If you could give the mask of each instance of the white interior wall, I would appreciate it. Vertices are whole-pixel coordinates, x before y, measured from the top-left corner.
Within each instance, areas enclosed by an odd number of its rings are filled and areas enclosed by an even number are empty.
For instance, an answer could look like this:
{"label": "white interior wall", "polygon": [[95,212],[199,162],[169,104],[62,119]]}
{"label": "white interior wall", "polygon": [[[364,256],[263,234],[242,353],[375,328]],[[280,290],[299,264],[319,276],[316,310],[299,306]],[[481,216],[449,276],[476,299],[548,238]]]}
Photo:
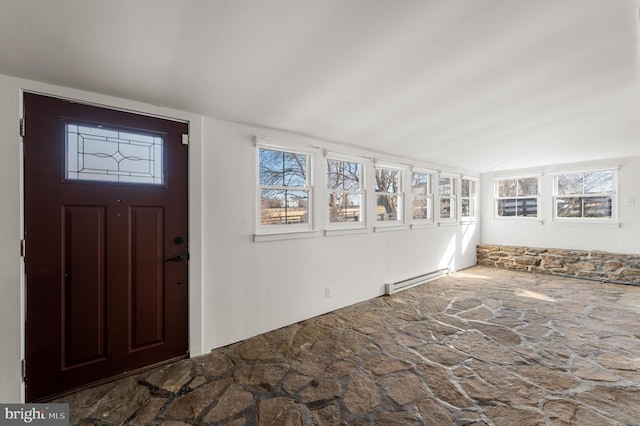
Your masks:
{"label": "white interior wall", "polygon": [[0,234],[4,236],[0,241],[0,342],[0,378],[0,402],[13,403],[21,402],[21,362],[23,346],[21,320],[21,260],[19,250],[19,242],[22,237],[21,196],[21,144],[19,134],[18,116],[19,112],[18,91],[10,81],[0,76],[0,196],[3,200],[0,204]]}
{"label": "white interior wall", "polygon": [[[596,250],[618,253],[640,253],[640,157],[632,157],[598,162],[563,164],[557,164],[539,168],[522,170],[503,171],[482,176],[481,205],[481,239],[483,244],[513,245],[549,248]],[[597,169],[616,165],[619,167],[618,176],[618,188],[619,226],[607,224],[595,224],[561,223],[553,220],[553,208],[552,193],[553,179],[552,172]],[[541,222],[513,219],[495,219],[494,189],[493,178],[525,175],[541,175],[541,198],[540,202]],[[629,205],[628,199],[635,199],[635,205]]]}
{"label": "white interior wall", "polygon": [[[253,242],[256,205],[256,157],[254,135],[264,136],[296,146],[313,145],[321,148],[314,160],[316,228],[321,231],[325,228],[324,203],[326,196],[324,181],[325,160],[321,150],[327,149],[371,157],[372,153],[282,132],[272,131],[205,118],[203,153],[203,241],[207,242],[203,248],[207,274],[203,287],[203,304],[206,308],[203,319],[204,350],[221,346],[383,294],[385,283],[413,276],[447,266],[459,269],[475,265],[475,246],[479,241],[478,224],[431,227],[383,232],[368,231],[360,234],[326,236],[320,231],[316,237],[278,241]],[[325,298],[326,286],[332,287],[333,297]],[[373,208],[373,199],[368,199],[367,204]]]}
{"label": "white interior wall", "polygon": [[[0,75],[0,197],[0,229],[5,237],[0,240],[0,339],[0,402],[19,402],[24,399],[19,366],[24,353],[22,295],[24,286],[22,263],[19,253],[19,242],[22,237],[22,162],[18,120],[21,115],[21,95],[23,90],[53,95],[111,107],[190,121],[190,188],[189,198],[190,220],[190,353],[194,355],[270,330],[383,294],[383,284],[446,266],[461,269],[475,264],[475,246],[479,241],[478,224],[431,227],[374,233],[370,228],[363,234],[326,236],[320,231],[316,237],[281,241],[253,242],[255,207],[255,151],[253,136],[257,134],[270,136],[295,144],[309,144],[367,156],[373,153],[356,151],[338,144],[319,141],[283,132],[268,131],[201,117],[193,114],[111,97]],[[315,210],[318,230],[324,229],[322,192],[319,188]],[[321,188],[324,158],[319,153],[316,157],[316,180]],[[325,286],[332,286],[334,297],[324,298]]]}

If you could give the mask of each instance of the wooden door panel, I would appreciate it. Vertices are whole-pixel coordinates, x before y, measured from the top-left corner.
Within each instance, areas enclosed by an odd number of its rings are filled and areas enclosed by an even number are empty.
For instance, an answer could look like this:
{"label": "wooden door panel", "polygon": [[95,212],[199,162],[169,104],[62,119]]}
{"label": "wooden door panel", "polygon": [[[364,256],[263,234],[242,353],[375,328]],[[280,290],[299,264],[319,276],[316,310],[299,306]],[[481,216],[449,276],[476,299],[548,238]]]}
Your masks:
{"label": "wooden door panel", "polygon": [[63,241],[62,272],[61,282],[63,286],[61,311],[63,315],[62,345],[63,349],[63,369],[67,369],[90,362],[103,361],[106,356],[106,288],[105,283],[106,275],[106,206],[64,206],[63,210],[62,243]]}
{"label": "wooden door panel", "polygon": [[164,208],[155,206],[132,206],[130,210],[131,242],[131,281],[130,304],[131,329],[129,333],[130,337],[130,347],[132,351],[138,350],[164,341],[164,238]]}
{"label": "wooden door panel", "polygon": [[[188,152],[181,135],[188,132],[188,124],[97,107],[35,94],[24,94],[26,126],[24,157],[25,192],[26,288],[26,401],[34,401],[149,365],[187,355],[188,246]],[[186,258],[183,262],[164,262],[180,253]],[[186,240],[182,245],[175,242],[178,235]],[[101,171],[102,158],[110,164]],[[126,176],[124,181],[106,175]],[[144,176],[152,171],[151,181]],[[94,181],[107,177],[112,181]]]}

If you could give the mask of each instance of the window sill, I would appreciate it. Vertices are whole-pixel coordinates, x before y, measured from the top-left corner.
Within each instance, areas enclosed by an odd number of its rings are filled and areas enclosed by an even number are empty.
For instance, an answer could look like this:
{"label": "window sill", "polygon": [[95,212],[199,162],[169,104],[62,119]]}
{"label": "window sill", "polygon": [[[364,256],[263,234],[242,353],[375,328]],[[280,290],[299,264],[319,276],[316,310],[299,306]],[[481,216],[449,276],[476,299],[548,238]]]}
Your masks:
{"label": "window sill", "polygon": [[390,226],[378,226],[374,227],[374,232],[388,232],[405,230],[409,229],[409,225],[394,225]]}
{"label": "window sill", "polygon": [[447,227],[458,226],[460,222],[456,221],[448,221],[446,222],[439,222],[438,225],[440,227]]}
{"label": "window sill", "polygon": [[537,218],[527,218],[524,217],[520,218],[494,218],[494,222],[499,223],[508,223],[513,224],[515,223],[533,225],[538,225],[542,226],[545,222],[541,219]]}
{"label": "window sill", "polygon": [[292,232],[281,233],[261,234],[254,234],[254,242],[260,242],[275,241],[296,239],[311,238],[317,237],[318,233],[317,231],[296,231]]}
{"label": "window sill", "polygon": [[363,228],[338,229],[327,229],[324,231],[324,235],[328,237],[335,236],[345,235],[364,234],[369,232],[368,228],[361,227]]}
{"label": "window sill", "polygon": [[436,227],[436,223],[432,222],[428,222],[430,223],[414,223],[409,226],[411,227],[409,228],[414,229],[431,228]]}
{"label": "window sill", "polygon": [[479,220],[474,218],[475,219],[465,219],[461,220],[461,223],[462,225],[475,224],[479,223]]}
{"label": "window sill", "polygon": [[580,227],[599,228],[619,228],[623,225],[619,222],[604,222],[589,220],[560,220],[556,219],[550,222],[552,226]]}

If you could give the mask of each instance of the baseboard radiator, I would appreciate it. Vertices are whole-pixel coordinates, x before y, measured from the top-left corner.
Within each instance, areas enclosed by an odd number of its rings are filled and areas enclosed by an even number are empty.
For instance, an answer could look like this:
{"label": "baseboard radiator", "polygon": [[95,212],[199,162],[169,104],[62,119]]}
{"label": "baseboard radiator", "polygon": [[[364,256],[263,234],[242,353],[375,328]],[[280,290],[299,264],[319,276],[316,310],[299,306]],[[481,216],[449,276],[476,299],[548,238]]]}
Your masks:
{"label": "baseboard radiator", "polygon": [[385,284],[385,294],[389,295],[414,287],[436,279],[445,275],[449,272],[449,268],[444,268],[400,281],[393,283],[389,283]]}

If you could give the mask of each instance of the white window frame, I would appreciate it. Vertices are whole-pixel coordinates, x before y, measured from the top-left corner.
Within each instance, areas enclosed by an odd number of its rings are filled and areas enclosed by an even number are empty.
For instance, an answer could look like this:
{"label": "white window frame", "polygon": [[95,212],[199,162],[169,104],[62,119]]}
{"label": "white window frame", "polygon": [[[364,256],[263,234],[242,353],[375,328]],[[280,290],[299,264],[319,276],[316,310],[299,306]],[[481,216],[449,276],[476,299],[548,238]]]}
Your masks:
{"label": "white window frame", "polygon": [[[527,174],[529,175],[507,176],[503,176],[494,178],[494,219],[506,221],[535,221],[540,222],[542,216],[541,191],[542,180],[540,174]],[[516,194],[512,196],[499,196],[499,185],[500,181],[510,180],[535,179],[537,180],[537,194],[518,195],[519,190],[516,189]],[[517,215],[518,210],[517,205],[517,199],[529,199],[535,197],[537,210],[536,216],[521,216]],[[511,216],[500,216],[498,213],[499,200],[506,200],[508,199],[516,199],[515,215]]]}
{"label": "white window frame", "polygon": [[[418,168],[411,168],[410,171],[409,184],[411,195],[409,204],[411,225],[413,227],[426,226],[435,224],[435,203],[434,188],[437,177],[437,172],[433,170]],[[426,194],[415,194],[413,188],[414,174],[423,174],[428,176],[428,186]],[[422,199],[426,201],[427,209],[427,218],[414,218],[414,200],[418,199]]]}
{"label": "white window frame", "polygon": [[[572,170],[551,173],[553,180],[553,195],[552,199],[553,221],[560,223],[608,224],[619,224],[619,219],[618,214],[619,210],[618,183],[618,167],[610,167],[608,168],[598,168],[574,171]],[[604,196],[611,196],[611,217],[560,217],[557,213],[557,200],[560,198],[566,198],[579,197],[584,198],[601,197]],[[587,194],[584,193],[584,186],[582,193],[568,194],[562,195],[558,194],[558,180],[561,176],[570,175],[594,173],[595,172],[612,172],[612,186],[613,188],[611,192],[607,192]]]}
{"label": "white window frame", "polygon": [[[438,181],[437,190],[438,197],[437,201],[439,224],[452,224],[457,223],[459,214],[458,209],[459,185],[460,175],[458,175],[447,173],[440,173],[438,176]],[[453,214],[448,217],[442,217],[442,201],[449,198],[450,202],[450,209],[453,209]],[[442,194],[442,179],[451,179],[451,194]]]}
{"label": "white window frame", "polygon": [[[315,233],[314,228],[314,196],[313,169],[314,157],[318,150],[317,148],[309,147],[303,147],[278,143],[274,143],[269,139],[265,139],[260,137],[256,137],[255,151],[256,159],[256,208],[255,241],[260,241],[264,240],[259,236],[280,235],[284,236],[298,234],[302,237],[304,233]],[[262,224],[262,202],[261,195],[263,189],[285,190],[304,191],[308,193],[308,204],[307,209],[308,219],[306,223],[296,224],[284,224],[280,225],[268,224]],[[260,150],[263,149],[295,154],[304,155],[306,163],[305,178],[305,185],[300,187],[295,187],[279,185],[265,185],[260,183]]]}
{"label": "white window frame", "polygon": [[[474,177],[462,176],[460,182],[460,215],[461,221],[468,222],[478,221],[478,193],[479,179]],[[468,181],[472,184],[473,190],[473,194],[465,197],[462,189],[464,181]],[[462,215],[464,210],[462,206],[465,200],[468,200],[472,214],[466,216]]]}
{"label": "white window frame", "polygon": [[[375,161],[374,165],[374,169],[373,173],[374,183],[373,189],[374,193],[374,198],[373,202],[375,219],[374,222],[376,228],[392,228],[403,227],[405,223],[405,212],[406,208],[405,203],[406,200],[405,187],[406,174],[407,166],[390,163],[384,163]],[[396,171],[398,172],[399,180],[399,187],[398,191],[394,193],[377,191],[377,184],[375,181],[376,173],[378,169],[384,169]],[[377,202],[379,196],[391,196],[394,195],[398,197],[398,211],[396,220],[379,220],[379,215]]]}
{"label": "white window frame", "polygon": [[[367,221],[367,205],[366,164],[369,159],[362,157],[327,151],[325,157],[326,198],[325,204],[326,214],[326,226],[328,231],[335,230],[362,229],[366,227]],[[328,165],[328,161],[339,161],[359,164],[360,168],[360,187],[358,191],[352,190],[334,189],[330,187]],[[351,222],[331,222],[329,208],[329,198],[332,193],[339,193],[345,195],[357,194],[360,195],[360,220]]]}

